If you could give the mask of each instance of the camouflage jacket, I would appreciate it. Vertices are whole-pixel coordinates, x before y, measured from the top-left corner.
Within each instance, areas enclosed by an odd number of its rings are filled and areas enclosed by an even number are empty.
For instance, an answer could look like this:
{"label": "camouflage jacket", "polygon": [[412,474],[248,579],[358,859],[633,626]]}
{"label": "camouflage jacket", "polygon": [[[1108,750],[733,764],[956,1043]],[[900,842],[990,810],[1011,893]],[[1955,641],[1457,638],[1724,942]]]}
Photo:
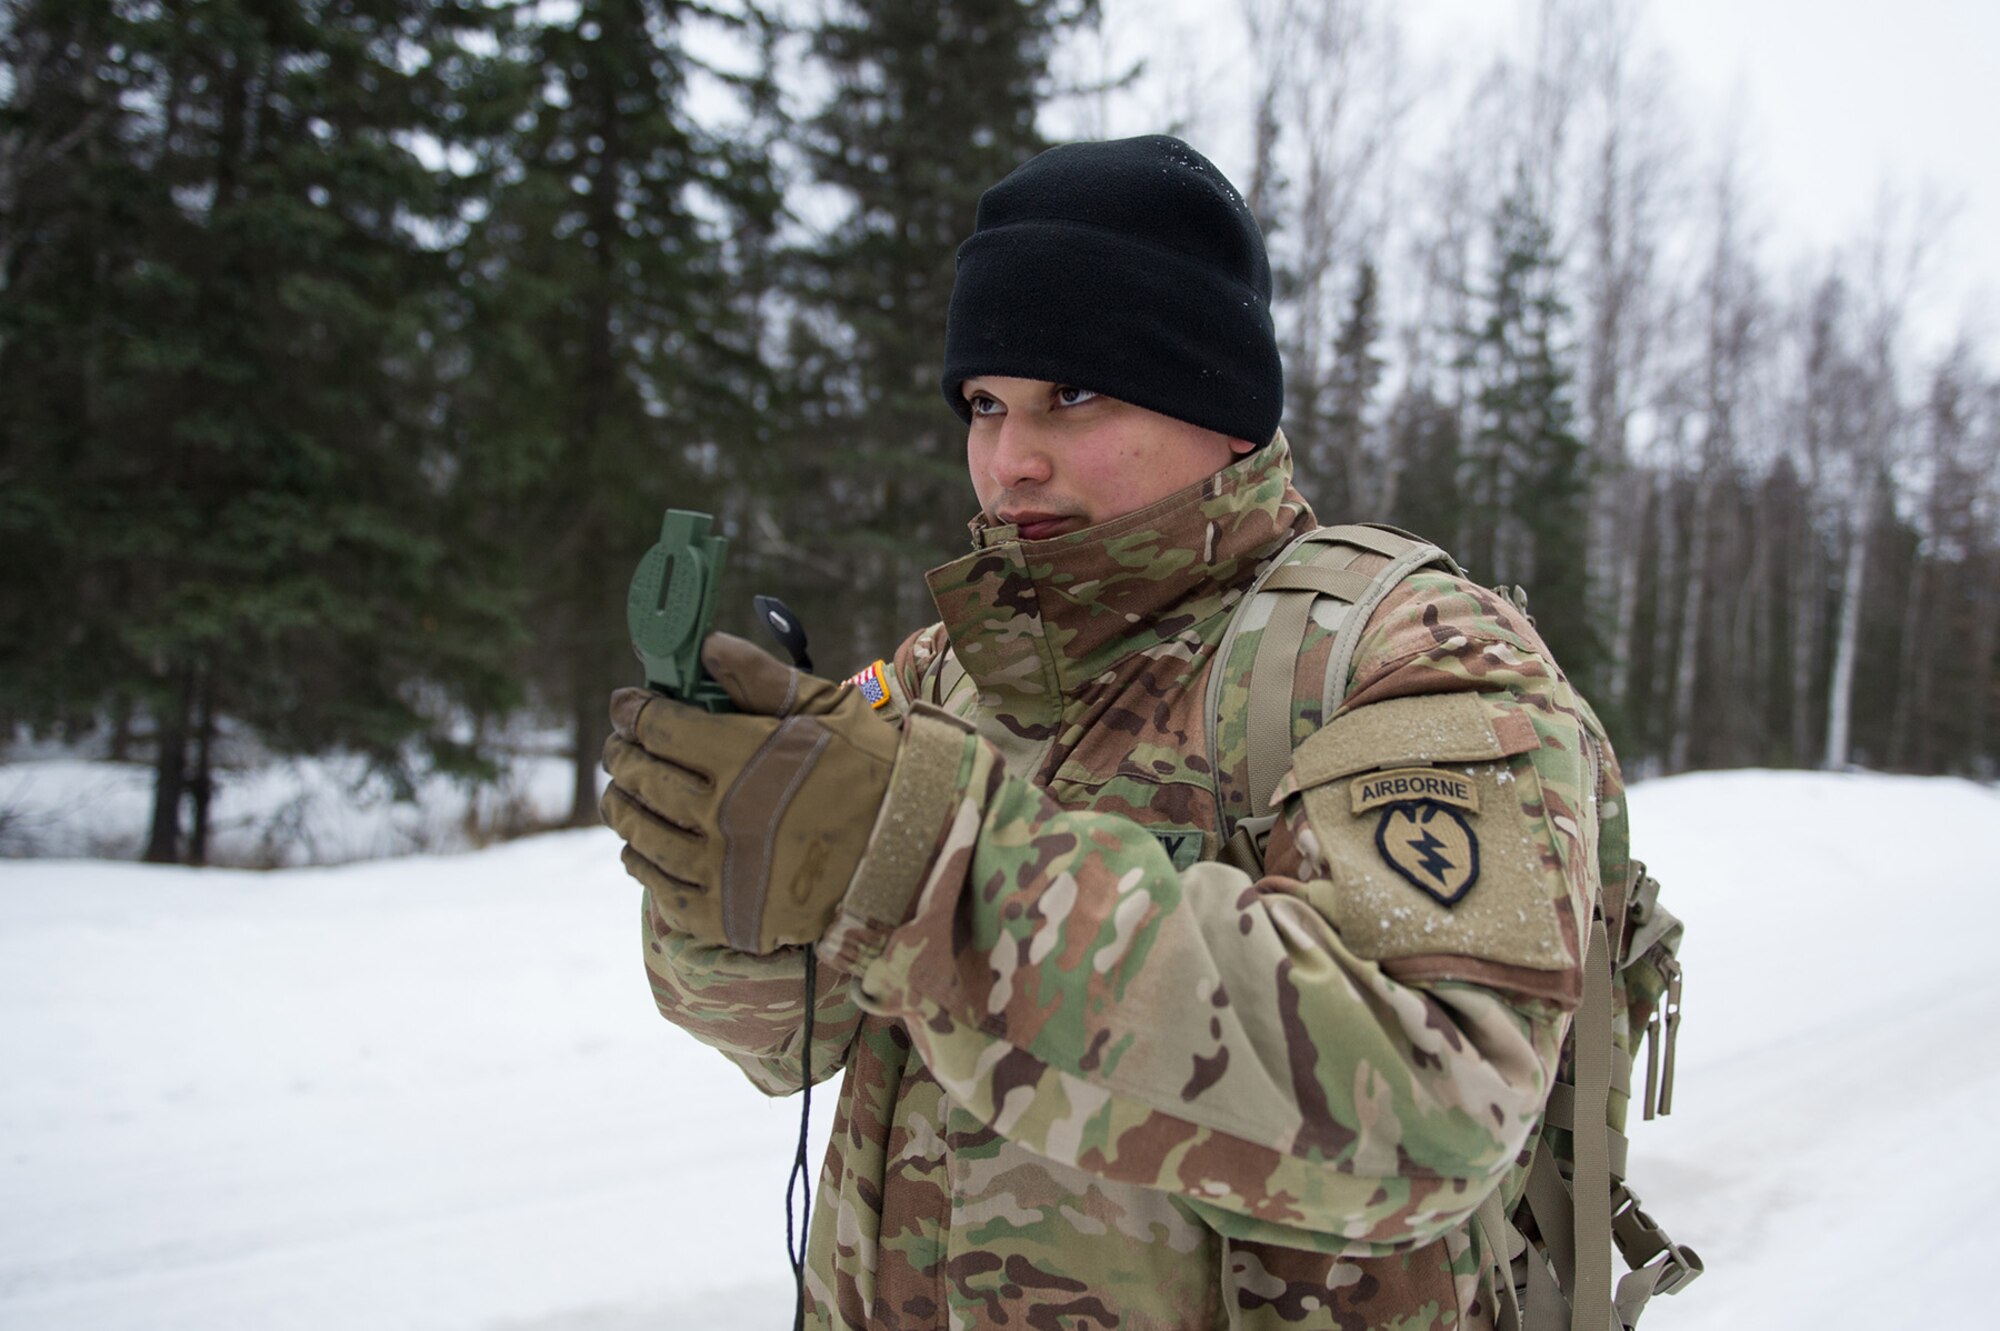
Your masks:
{"label": "camouflage jacket", "polygon": [[[1129,517],[1045,542],[1020,543],[1010,527],[976,533],[976,552],[929,577],[942,621],[905,642],[888,677],[897,708],[926,700],[962,713],[988,742],[968,741],[952,818],[908,918],[893,928],[844,917],[821,944],[813,1067],[845,1074],[810,1235],[808,1289],[813,1326],[895,1328],[1487,1327],[1470,1213],[1495,1186],[1516,1191],[1580,982],[1579,920],[1589,919],[1600,855],[1623,856],[1617,772],[1590,719],[1523,616],[1500,596],[1438,572],[1413,575],[1369,619],[1343,705],[1324,719],[1317,696],[1295,703],[1295,748],[1260,880],[1212,861],[1224,810],[1243,803],[1241,761],[1209,771],[1205,687],[1231,614],[1262,567],[1315,519],[1292,485],[1283,437],[1207,481]],[[803,953],[751,957],[669,935],[647,911],[647,965],[662,1013],[737,1062],[767,1094],[798,1089]],[[1317,630],[1303,649],[1309,668],[1331,635]],[[1225,731],[1244,681],[1222,690]],[[1389,797],[1415,787],[1436,796],[1423,804]]]}

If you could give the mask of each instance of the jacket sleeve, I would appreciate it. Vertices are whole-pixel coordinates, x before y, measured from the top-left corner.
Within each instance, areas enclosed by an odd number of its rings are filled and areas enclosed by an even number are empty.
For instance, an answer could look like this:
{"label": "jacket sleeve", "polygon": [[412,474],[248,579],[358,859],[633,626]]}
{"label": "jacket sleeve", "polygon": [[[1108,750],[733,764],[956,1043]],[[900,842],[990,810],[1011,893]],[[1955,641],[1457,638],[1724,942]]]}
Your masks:
{"label": "jacket sleeve", "polygon": [[[1593,890],[1580,835],[1569,839],[1549,811],[1583,806],[1588,779],[1579,720],[1560,704],[1567,691],[1529,631],[1492,631],[1434,590],[1391,599],[1371,622],[1356,681],[1368,704],[1416,699],[1492,708],[1515,750],[1483,764],[1436,767],[1482,779],[1489,813],[1511,816],[1475,829],[1492,841],[1482,904],[1539,920],[1490,956],[1458,936],[1455,954],[1422,947],[1423,927],[1365,930],[1350,903],[1376,890],[1390,924],[1436,904],[1360,854],[1368,821],[1335,825],[1333,812],[1354,802],[1347,785],[1295,769],[1280,788],[1283,814],[1261,880],[1212,862],[1177,873],[1153,837],[1122,816],[1061,809],[1040,788],[1006,774],[990,745],[969,740],[958,770],[954,807],[907,918],[890,927],[844,914],[821,953],[855,975],[861,1007],[901,1021],[931,1070],[957,1102],[1019,1146],[1102,1177],[1173,1192],[1223,1234],[1364,1256],[1425,1243],[1460,1225],[1514,1164],[1540,1114],[1576,990],[1575,916]],[[1438,633],[1442,607],[1473,630]]]}
{"label": "jacket sleeve", "polygon": [[[801,1089],[805,949],[792,946],[762,957],[703,943],[672,931],[652,908],[649,895],[642,899],[642,938],[649,981],[657,1008],[666,1019],[727,1056],[767,1095],[786,1095]],[[862,1017],[852,998],[851,975],[834,965],[821,965],[817,974],[812,1066],[815,1084],[829,1077],[844,1064]],[[934,625],[909,635],[883,667],[890,690],[884,720],[899,720],[943,649],[942,626]]]}
{"label": "jacket sleeve", "polygon": [[[765,957],[699,942],[669,928],[645,896],[639,916],[653,998],[662,1016],[728,1057],[767,1095],[788,1095],[800,1087],[800,1045],[804,1031],[805,950],[786,946]],[[845,1064],[863,1013],[854,1003],[852,975],[833,962],[818,971],[812,1033],[812,1079],[818,1084]],[[946,646],[943,624],[934,624],[907,637],[881,666],[889,691],[881,716],[895,724],[923,694],[927,675],[934,675]]]}
{"label": "jacket sleeve", "polygon": [[[654,911],[648,894],[642,900],[642,929],[646,967],[655,1002],[663,1016],[731,1059],[766,1095],[785,1095],[801,1090],[805,964],[805,948],[787,947],[763,957],[700,942],[669,930]],[[854,1001],[850,974],[823,964],[816,975],[812,1063],[814,1083],[827,1079],[844,1064],[862,1016]]]}

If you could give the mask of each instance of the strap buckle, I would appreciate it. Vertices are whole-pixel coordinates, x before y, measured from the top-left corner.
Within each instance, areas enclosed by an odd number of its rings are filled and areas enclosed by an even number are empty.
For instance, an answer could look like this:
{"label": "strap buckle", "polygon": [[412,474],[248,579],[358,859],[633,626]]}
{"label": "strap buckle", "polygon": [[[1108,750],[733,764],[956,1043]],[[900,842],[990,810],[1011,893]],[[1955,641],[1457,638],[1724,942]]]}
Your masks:
{"label": "strap buckle", "polygon": [[1650,1217],[1630,1190],[1620,1187],[1615,1198],[1617,1206],[1612,1223],[1612,1233],[1623,1259],[1633,1270],[1621,1280],[1615,1302],[1623,1326],[1633,1326],[1648,1299],[1655,1294],[1674,1294],[1704,1272],[1704,1263],[1693,1249],[1677,1243]]}

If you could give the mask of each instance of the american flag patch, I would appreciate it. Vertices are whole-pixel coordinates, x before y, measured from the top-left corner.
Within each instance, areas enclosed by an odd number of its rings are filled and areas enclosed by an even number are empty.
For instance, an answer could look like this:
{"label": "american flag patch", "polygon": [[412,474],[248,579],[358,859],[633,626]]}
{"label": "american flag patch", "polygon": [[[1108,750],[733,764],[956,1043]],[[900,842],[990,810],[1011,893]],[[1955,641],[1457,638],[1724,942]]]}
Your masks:
{"label": "american flag patch", "polygon": [[858,688],[873,709],[880,709],[888,703],[889,695],[884,661],[878,660],[844,682]]}

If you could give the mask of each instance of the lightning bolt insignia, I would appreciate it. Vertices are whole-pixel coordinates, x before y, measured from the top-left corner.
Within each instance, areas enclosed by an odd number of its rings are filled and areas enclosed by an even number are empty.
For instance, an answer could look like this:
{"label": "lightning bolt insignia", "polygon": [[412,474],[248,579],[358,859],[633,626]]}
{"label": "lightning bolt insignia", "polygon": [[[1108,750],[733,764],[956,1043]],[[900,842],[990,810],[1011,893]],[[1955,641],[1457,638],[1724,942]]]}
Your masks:
{"label": "lightning bolt insignia", "polygon": [[1455,867],[1454,862],[1441,853],[1446,844],[1426,829],[1421,837],[1405,843],[1419,854],[1419,867],[1442,882],[1447,881],[1446,874]]}
{"label": "lightning bolt insignia", "polygon": [[1398,802],[1385,809],[1375,833],[1376,845],[1386,865],[1423,893],[1446,908],[1456,905],[1480,878],[1480,848],[1475,830],[1461,812],[1428,800]]}

